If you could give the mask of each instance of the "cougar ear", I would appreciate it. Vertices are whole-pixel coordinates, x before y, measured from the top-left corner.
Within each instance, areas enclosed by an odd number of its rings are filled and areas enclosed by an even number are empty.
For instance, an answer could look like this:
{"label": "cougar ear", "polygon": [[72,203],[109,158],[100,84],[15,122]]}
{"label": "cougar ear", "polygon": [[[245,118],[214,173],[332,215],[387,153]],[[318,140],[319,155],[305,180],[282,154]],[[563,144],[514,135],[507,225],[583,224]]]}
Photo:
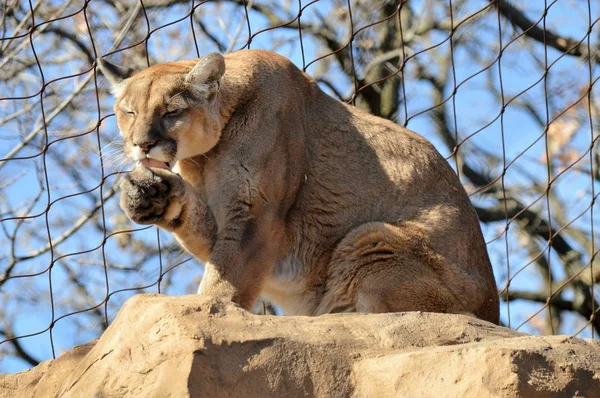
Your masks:
{"label": "cougar ear", "polygon": [[218,53],[209,53],[198,61],[191,71],[185,76],[184,81],[185,85],[189,87],[190,91],[200,100],[210,101],[215,95],[219,89],[219,81],[225,71],[225,64],[224,57]]}
{"label": "cougar ear", "polygon": [[130,77],[135,73],[134,69],[113,64],[103,59],[99,58],[96,61],[99,68],[102,73],[111,84],[111,91],[114,96],[118,96],[120,93],[122,87],[121,83],[126,79]]}
{"label": "cougar ear", "polygon": [[191,71],[185,76],[185,84],[209,84],[217,81],[221,78],[225,71],[225,64],[224,57],[218,53],[209,53],[198,61]]}

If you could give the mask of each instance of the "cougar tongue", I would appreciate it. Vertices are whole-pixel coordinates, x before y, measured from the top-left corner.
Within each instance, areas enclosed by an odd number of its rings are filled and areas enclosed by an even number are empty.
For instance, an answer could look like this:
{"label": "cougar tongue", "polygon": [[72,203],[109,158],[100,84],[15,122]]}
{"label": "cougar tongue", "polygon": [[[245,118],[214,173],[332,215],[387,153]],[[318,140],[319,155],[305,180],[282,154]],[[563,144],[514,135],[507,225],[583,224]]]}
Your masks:
{"label": "cougar tongue", "polygon": [[141,166],[155,168],[170,169],[168,165],[165,162],[150,158],[146,158],[139,161],[138,162],[138,166]]}

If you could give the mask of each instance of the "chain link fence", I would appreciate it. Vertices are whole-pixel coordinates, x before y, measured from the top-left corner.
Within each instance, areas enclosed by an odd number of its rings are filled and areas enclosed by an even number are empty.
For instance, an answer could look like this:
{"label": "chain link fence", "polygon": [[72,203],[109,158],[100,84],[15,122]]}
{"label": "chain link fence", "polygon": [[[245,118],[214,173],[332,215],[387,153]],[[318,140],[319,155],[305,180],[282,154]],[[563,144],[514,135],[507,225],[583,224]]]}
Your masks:
{"label": "chain link fence", "polygon": [[501,318],[504,325],[535,334],[564,334],[595,338],[600,330],[598,244],[596,199],[600,178],[598,78],[600,34],[600,5],[595,2],[568,0],[517,2],[502,0],[411,0],[397,1],[333,0],[295,1],[71,0],[1,1],[0,28],[0,372],[24,370],[101,334],[126,299],[135,293],[154,292],[176,295],[194,293],[201,277],[201,265],[181,249],[168,234],[152,226],[140,228],[125,217],[116,200],[118,176],[133,167],[123,156],[107,83],[94,66],[98,56],[136,69],[162,62],[197,57],[212,51],[227,52],[248,48],[268,49],[286,56],[315,79],[325,92],[416,131],[432,141],[458,173],[479,215],[502,299]]}

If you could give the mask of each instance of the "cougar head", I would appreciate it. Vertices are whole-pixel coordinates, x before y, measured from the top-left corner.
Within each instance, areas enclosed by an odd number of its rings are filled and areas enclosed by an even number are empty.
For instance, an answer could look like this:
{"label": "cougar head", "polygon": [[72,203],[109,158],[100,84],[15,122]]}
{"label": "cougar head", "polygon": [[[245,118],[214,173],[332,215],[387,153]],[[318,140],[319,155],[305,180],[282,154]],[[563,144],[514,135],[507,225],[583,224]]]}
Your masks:
{"label": "cougar head", "polygon": [[129,159],[151,167],[172,168],[177,161],[183,159],[206,153],[218,143],[223,126],[218,107],[219,82],[225,71],[225,64],[223,56],[217,53],[211,53],[198,60],[174,62],[156,65],[140,71],[112,64],[105,60],[98,59],[98,66],[111,85],[111,91],[116,98],[114,108],[120,133],[124,140],[124,152]]}

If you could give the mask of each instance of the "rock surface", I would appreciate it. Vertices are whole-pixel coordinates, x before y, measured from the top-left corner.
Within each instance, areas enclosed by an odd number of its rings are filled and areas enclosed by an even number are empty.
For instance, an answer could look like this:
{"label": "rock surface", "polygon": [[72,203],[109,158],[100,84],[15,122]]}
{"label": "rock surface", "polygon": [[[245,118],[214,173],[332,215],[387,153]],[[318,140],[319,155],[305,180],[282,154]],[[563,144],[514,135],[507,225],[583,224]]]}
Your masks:
{"label": "rock surface", "polygon": [[394,396],[421,397],[509,397],[600,396],[600,342],[562,336],[534,337],[466,316],[424,313],[370,314],[336,314],[317,317],[291,317],[257,316],[229,304],[208,301],[198,296],[170,297],[155,295],[137,295],[126,303],[113,323],[98,341],[76,347],[55,360],[45,362],[31,370],[17,374],[0,376],[0,396],[37,397],[186,397],[390,397]]}

